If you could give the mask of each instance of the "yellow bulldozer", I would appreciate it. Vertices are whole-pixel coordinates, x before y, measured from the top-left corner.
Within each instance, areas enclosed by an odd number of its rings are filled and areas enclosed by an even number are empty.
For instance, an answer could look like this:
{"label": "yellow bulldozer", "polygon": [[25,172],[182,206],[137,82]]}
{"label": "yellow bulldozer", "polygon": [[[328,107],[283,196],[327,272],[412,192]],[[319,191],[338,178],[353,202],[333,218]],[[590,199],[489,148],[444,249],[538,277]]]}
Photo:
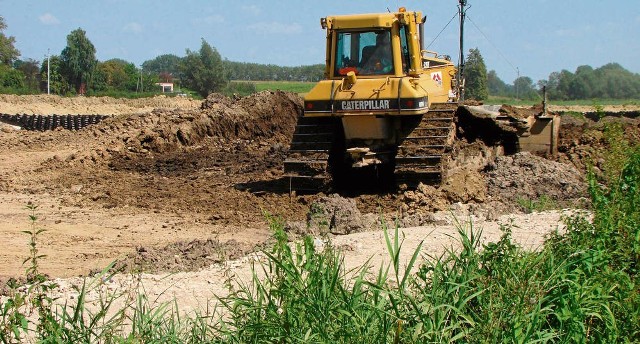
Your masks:
{"label": "yellow bulldozer", "polygon": [[375,183],[393,181],[397,184],[438,183],[446,171],[447,156],[456,137],[457,118],[462,110],[497,123],[501,121],[514,128],[511,132],[516,138],[516,150],[524,149],[554,151],[552,136],[557,136],[558,122],[551,116],[536,116],[532,118],[501,118],[500,113],[487,108],[462,107],[458,105],[463,84],[457,68],[448,56],[425,50],[423,41],[425,17],[421,13],[401,8],[396,12],[385,13],[331,16],[321,19],[321,27],[326,30],[326,64],[324,78],[304,97],[304,114],[299,117],[284,166],[284,171],[293,190],[313,190],[329,181],[338,186],[352,186],[372,178]]}

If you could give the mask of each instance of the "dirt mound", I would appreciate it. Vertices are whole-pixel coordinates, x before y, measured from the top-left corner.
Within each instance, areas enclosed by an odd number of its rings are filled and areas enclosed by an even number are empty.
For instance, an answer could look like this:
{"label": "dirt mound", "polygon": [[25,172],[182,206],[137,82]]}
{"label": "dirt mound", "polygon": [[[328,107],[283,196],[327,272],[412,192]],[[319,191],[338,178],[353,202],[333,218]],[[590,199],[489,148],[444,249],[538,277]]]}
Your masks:
{"label": "dirt mound", "polygon": [[568,205],[580,198],[586,196],[586,187],[584,175],[571,165],[560,163],[536,156],[525,151],[511,156],[501,156],[495,159],[495,163],[488,165],[484,172],[487,184],[487,192],[494,202],[498,201],[507,207],[517,205],[518,200],[537,200],[541,197],[547,197],[564,205]]}
{"label": "dirt mound", "polygon": [[3,114],[28,114],[47,115],[86,114],[117,115],[137,113],[148,113],[155,109],[196,109],[201,103],[201,101],[185,97],[178,97],[156,96],[151,98],[129,99],[106,97],[86,97],[82,96],[72,97],[63,97],[55,95],[25,95],[21,96],[15,95],[0,94],[0,108]]}
{"label": "dirt mound", "polygon": [[[80,131],[74,135],[74,139],[83,143],[78,150],[65,157],[59,156],[49,160],[44,169],[65,168],[71,165],[79,165],[83,166],[107,164],[114,169],[126,169],[130,170],[140,163],[144,166],[160,161],[164,166],[166,161],[177,162],[178,152],[190,154],[195,151],[195,155],[206,159],[205,154],[209,153],[214,156],[226,153],[237,158],[238,151],[248,153],[248,159],[255,159],[252,152],[270,150],[277,157],[281,156],[278,152],[283,151],[295,125],[296,120],[302,109],[301,98],[282,92],[269,92],[265,91],[239,100],[234,100],[218,94],[213,94],[203,102],[200,110],[166,110],[158,109],[146,114],[125,115],[107,119],[100,123]],[[58,131],[45,133],[51,138],[51,144],[65,144],[70,138],[68,133]],[[24,146],[31,146],[42,139],[42,135],[32,134],[22,138]]]}
{"label": "dirt mound", "polygon": [[120,272],[147,272],[152,273],[163,272],[196,271],[208,267],[213,264],[224,262],[230,260],[237,259],[255,250],[255,247],[232,240],[224,242],[214,239],[207,240],[178,241],[161,248],[146,247],[142,246],[137,248],[135,253],[130,254],[126,257],[116,262],[113,269]]}
{"label": "dirt mound", "polygon": [[518,202],[524,200],[537,200],[544,196],[561,206],[570,206],[579,199],[586,196],[586,187],[584,175],[572,165],[549,160],[526,152],[506,156],[497,154],[492,147],[487,147],[481,142],[468,143],[458,142],[454,148],[448,172],[440,185],[434,186],[420,184],[416,190],[405,191],[401,196],[402,212],[400,218],[405,225],[423,225],[434,220],[428,215],[433,212],[449,210],[453,204],[472,204],[477,211],[487,213],[489,217],[520,210]]}
{"label": "dirt mound", "polygon": [[317,236],[322,236],[327,234],[340,235],[344,235],[373,229],[377,222],[377,217],[372,214],[367,214],[363,215],[357,207],[355,199],[351,198],[345,198],[335,194],[322,197],[312,203],[306,216],[306,221],[291,222],[287,224],[286,230],[294,234],[309,234]]}
{"label": "dirt mound", "polygon": [[563,114],[561,118],[561,128],[559,138],[559,155],[557,159],[560,162],[571,164],[580,170],[586,170],[588,166],[593,166],[596,173],[601,173],[604,166],[605,156],[609,147],[606,136],[607,128],[618,126],[622,128],[623,136],[630,144],[634,145],[640,143],[640,118],[630,118],[623,116],[608,116],[595,121],[586,117],[579,113],[574,112],[569,114]]}
{"label": "dirt mound", "polygon": [[265,91],[236,101],[216,93],[210,96],[203,102],[200,110],[156,110],[149,114],[133,115],[107,120],[91,129],[93,136],[119,139],[108,143],[107,151],[126,155],[170,152],[185,146],[193,146],[206,143],[225,149],[231,140],[244,140],[263,145],[284,144],[291,133],[302,107],[301,100],[292,97],[283,92],[269,92]]}

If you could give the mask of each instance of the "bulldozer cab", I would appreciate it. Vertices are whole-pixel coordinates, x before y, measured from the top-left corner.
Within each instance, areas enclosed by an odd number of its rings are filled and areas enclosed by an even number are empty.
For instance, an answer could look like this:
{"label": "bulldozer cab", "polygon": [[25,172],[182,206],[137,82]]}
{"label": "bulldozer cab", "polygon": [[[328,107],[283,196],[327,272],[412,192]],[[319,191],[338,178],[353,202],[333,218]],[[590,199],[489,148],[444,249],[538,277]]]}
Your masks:
{"label": "bulldozer cab", "polygon": [[[402,61],[403,71],[399,71],[402,75],[407,72],[406,68],[409,64],[408,56],[408,48],[406,39],[401,39],[401,43],[399,48],[394,49],[391,37],[393,32],[389,29],[376,29],[378,30],[360,31],[342,31],[336,32],[336,48],[333,57],[334,62],[333,77],[342,77],[346,76],[348,72],[353,71],[356,75],[361,76],[396,75],[394,60],[399,59]],[[405,31],[403,27],[400,31]],[[397,49],[399,53],[394,53]]]}
{"label": "bulldozer cab", "polygon": [[384,76],[395,76],[418,75],[422,65],[422,56],[419,29],[424,20],[420,12],[407,12],[403,10],[393,13],[351,15],[326,17],[321,20],[322,27],[327,30],[327,63],[325,73],[326,79],[338,79],[343,78],[350,72],[354,72],[358,77],[373,78]]}

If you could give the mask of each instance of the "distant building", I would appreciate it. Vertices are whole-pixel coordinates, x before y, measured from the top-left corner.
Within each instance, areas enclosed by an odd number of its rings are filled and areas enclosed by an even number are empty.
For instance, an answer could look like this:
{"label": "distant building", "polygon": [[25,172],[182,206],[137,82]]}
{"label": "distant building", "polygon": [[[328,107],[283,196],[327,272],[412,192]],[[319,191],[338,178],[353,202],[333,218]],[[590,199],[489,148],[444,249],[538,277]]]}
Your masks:
{"label": "distant building", "polygon": [[173,93],[174,91],[174,85],[173,83],[161,82],[160,83],[156,83],[156,85],[160,86],[162,88],[162,92],[165,93]]}

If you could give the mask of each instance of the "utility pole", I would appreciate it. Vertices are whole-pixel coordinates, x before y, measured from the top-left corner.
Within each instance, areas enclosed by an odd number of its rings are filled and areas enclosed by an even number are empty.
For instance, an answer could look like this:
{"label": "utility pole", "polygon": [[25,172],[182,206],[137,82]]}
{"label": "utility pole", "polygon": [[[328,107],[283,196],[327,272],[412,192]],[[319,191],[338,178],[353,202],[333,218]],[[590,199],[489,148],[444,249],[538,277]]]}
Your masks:
{"label": "utility pole", "polygon": [[459,54],[458,81],[459,102],[464,102],[464,67],[465,63],[464,58],[464,24],[466,15],[467,5],[467,0],[459,0],[459,4],[458,8],[460,24],[459,43]]}
{"label": "utility pole", "polygon": [[49,96],[50,92],[50,49],[48,49],[47,54],[47,93]]}
{"label": "utility pole", "polygon": [[517,78],[515,82],[514,81],[516,93],[516,99],[519,99],[519,92],[518,85],[520,77],[519,67],[516,68],[517,74]]}

